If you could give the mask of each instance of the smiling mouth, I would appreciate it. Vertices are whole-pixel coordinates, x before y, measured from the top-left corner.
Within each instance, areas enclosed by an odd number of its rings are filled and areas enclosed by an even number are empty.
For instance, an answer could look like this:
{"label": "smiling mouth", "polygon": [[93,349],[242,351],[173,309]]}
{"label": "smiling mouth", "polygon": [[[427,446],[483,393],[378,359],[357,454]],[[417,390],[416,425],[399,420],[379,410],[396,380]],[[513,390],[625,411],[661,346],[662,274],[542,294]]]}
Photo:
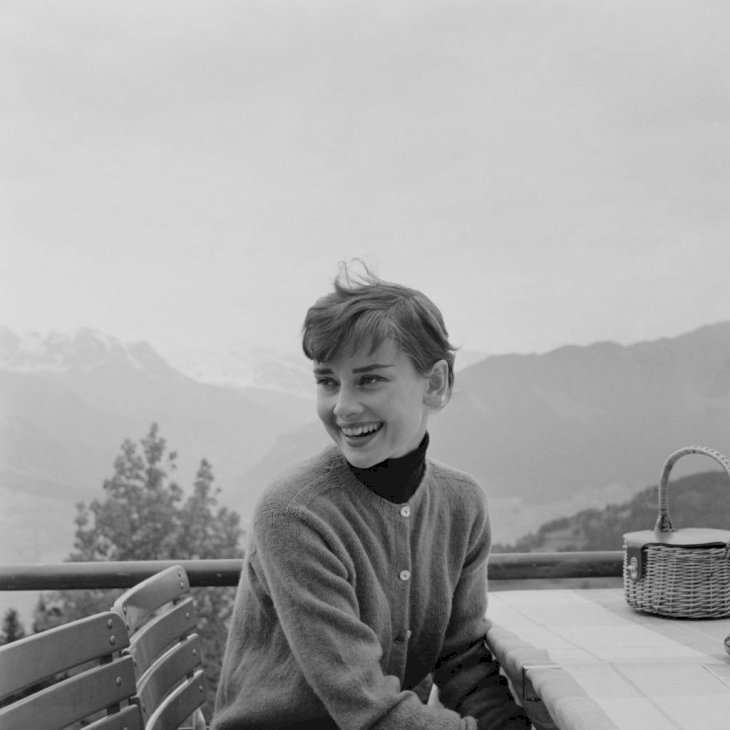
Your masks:
{"label": "smiling mouth", "polygon": [[364,439],[378,432],[382,428],[383,424],[381,423],[370,424],[350,427],[340,426],[341,433],[346,437],[350,439]]}

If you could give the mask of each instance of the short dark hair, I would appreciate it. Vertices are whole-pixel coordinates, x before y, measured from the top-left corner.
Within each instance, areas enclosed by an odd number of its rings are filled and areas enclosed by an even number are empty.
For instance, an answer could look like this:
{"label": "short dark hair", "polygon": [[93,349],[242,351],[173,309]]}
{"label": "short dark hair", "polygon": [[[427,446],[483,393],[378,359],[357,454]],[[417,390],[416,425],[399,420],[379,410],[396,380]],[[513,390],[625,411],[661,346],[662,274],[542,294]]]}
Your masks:
{"label": "short dark hair", "polygon": [[408,356],[419,373],[426,374],[436,362],[443,359],[447,362],[449,393],[453,387],[455,349],[450,343],[442,314],[436,305],[420,291],[401,285],[381,280],[363,264],[364,274],[356,277],[344,263],[341,271],[334,281],[334,291],[316,301],[306,314],[302,330],[302,345],[305,355],[311,360],[322,362],[328,361],[343,353],[352,353],[364,343],[370,343],[371,350],[375,350],[386,340],[393,340],[404,354]]}

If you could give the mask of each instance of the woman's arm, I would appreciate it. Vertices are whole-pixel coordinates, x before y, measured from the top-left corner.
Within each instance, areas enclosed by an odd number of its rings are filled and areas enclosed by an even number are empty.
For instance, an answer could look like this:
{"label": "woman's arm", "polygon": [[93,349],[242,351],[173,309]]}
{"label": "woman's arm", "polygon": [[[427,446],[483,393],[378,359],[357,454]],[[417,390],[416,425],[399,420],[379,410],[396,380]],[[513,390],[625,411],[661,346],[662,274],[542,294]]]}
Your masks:
{"label": "woman's arm", "polygon": [[360,620],[358,603],[345,555],[338,555],[331,545],[333,536],[327,535],[327,525],[317,523],[316,518],[289,510],[274,510],[260,514],[255,528],[256,561],[287,641],[305,679],[340,728],[351,730],[426,730],[476,730],[476,722],[471,718],[462,718],[453,710],[424,706],[415,693],[402,690],[398,678],[383,673],[381,665],[382,648],[375,632]]}
{"label": "woman's arm", "polygon": [[523,708],[516,704],[505,679],[500,673],[498,664],[486,644],[486,633],[489,625],[486,618],[487,602],[487,561],[490,544],[490,533],[486,505],[482,504],[473,528],[471,546],[453,596],[452,612],[444,644],[434,672],[434,680],[439,689],[439,698],[442,703],[462,715],[477,718],[479,730],[523,730],[532,726]]}

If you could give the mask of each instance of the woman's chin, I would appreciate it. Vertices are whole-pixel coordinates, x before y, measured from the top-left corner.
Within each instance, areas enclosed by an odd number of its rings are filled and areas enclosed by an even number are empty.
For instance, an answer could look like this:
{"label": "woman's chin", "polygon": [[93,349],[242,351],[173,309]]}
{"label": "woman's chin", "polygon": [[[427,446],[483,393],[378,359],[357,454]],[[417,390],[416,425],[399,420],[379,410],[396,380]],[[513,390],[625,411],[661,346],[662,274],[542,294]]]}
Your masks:
{"label": "woman's chin", "polygon": [[378,463],[378,458],[374,456],[370,456],[361,453],[357,450],[345,447],[346,448],[341,447],[341,451],[349,463],[354,467],[360,469],[366,469],[371,467]]}
{"label": "woman's chin", "polygon": [[386,455],[381,454],[380,450],[373,448],[369,448],[364,445],[352,445],[345,439],[337,443],[338,447],[345,458],[353,467],[361,469],[366,469],[371,467],[388,457]]}

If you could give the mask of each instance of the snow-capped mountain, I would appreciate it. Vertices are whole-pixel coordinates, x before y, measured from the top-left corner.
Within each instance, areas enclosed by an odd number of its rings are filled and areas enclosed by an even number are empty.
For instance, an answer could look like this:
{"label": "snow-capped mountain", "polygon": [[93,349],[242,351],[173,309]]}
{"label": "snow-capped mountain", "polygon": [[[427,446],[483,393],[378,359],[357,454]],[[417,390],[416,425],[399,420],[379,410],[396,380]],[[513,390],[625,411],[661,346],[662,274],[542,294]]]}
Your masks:
{"label": "snow-capped mountain", "polygon": [[59,373],[66,372],[87,373],[99,368],[121,367],[131,369],[150,377],[186,377],[201,383],[241,389],[263,389],[310,398],[313,394],[311,365],[302,354],[289,352],[279,348],[243,344],[217,348],[198,346],[177,346],[158,349],[143,341],[125,342],[92,328],[83,327],[71,332],[18,332],[0,325],[0,369],[28,373]]}
{"label": "snow-capped mountain", "polygon": [[64,372],[69,371],[88,372],[97,368],[115,365],[130,368],[152,376],[171,376],[176,373],[165,360],[146,342],[124,343],[92,328],[81,328],[70,335],[54,331],[44,334],[33,332],[18,333],[6,327],[0,327],[0,368],[17,372]]}
{"label": "snow-capped mountain", "polygon": [[311,398],[313,394],[311,366],[303,354],[273,347],[244,344],[234,344],[217,348],[196,346],[162,346],[161,350],[166,358],[177,370],[200,382],[237,388],[258,388],[293,394],[302,397]]}

